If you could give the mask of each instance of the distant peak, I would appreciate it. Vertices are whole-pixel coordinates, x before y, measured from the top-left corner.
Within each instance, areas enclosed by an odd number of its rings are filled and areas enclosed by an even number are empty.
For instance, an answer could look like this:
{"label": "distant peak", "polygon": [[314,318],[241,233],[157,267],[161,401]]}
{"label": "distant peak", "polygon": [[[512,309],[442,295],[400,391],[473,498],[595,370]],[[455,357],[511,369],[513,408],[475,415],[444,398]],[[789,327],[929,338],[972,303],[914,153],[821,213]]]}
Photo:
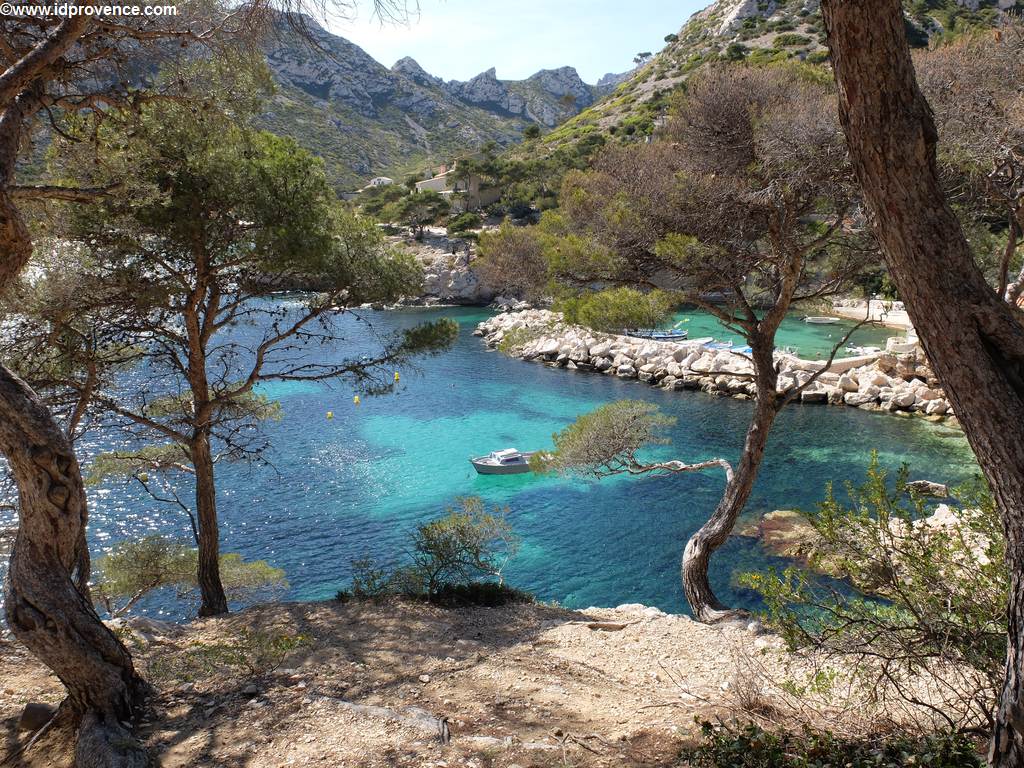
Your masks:
{"label": "distant peak", "polygon": [[414,58],[406,56],[400,59],[391,67],[391,71],[405,76],[414,81],[420,82],[439,83],[440,79],[431,75],[422,68]]}
{"label": "distant peak", "polygon": [[564,66],[554,69],[541,69],[528,79],[537,79],[547,75],[552,75],[577,79],[581,80],[577,70],[571,66]]}

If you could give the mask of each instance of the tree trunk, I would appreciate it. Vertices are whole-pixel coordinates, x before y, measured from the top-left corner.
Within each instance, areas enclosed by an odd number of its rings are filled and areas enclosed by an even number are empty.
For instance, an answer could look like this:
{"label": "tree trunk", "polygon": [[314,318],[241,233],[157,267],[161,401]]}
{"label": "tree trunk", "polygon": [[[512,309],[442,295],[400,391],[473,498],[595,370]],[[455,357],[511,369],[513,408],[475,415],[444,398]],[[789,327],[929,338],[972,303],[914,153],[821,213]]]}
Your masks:
{"label": "tree trunk", "polygon": [[47,410],[24,383],[0,364],[0,446],[19,488],[19,529],[12,553],[5,591],[5,610],[8,623],[17,638],[60,678],[69,695],[62,709],[80,721],[76,759],[77,765],[132,766],[145,764],[145,756],[121,724],[130,720],[144,697],[145,686],[134,670],[130,655],[113,633],[99,619],[82,586],[89,576],[78,572],[85,561],[80,550],[87,518],[86,500],[79,467],[70,444]]}
{"label": "tree trunk", "polygon": [[214,466],[208,433],[201,429],[196,432],[190,447],[191,456],[195,471],[196,501],[199,534],[198,551],[198,571],[197,575],[201,596],[199,616],[203,617],[223,614],[229,611],[219,572],[219,530],[217,514]]}
{"label": "tree trunk", "polygon": [[[144,699],[146,686],[135,671],[128,651],[99,619],[90,600],[88,586],[90,565],[85,537],[87,506],[80,470],[71,445],[50,414],[27,385],[0,364],[0,451],[7,460],[19,492],[19,525],[5,585],[5,614],[13,634],[38,658],[55,673],[69,691],[60,713],[63,719],[77,729],[76,765],[130,768],[146,764],[147,760],[124,726]],[[32,256],[30,233],[10,194],[20,142],[37,88],[29,88],[0,111],[0,291],[7,291]]]}
{"label": "tree trunk", "polygon": [[1021,315],[990,288],[974,262],[970,247],[940,185],[935,158],[937,135],[929,107],[918,88],[905,35],[900,0],[822,0],[823,12],[839,91],[840,113],[852,160],[885,258],[932,366],[945,389],[992,490],[1005,526],[1011,592],[1008,609],[1008,644],[1006,674],[996,718],[989,759],[996,766],[1024,766],[1024,704],[1021,686],[1024,674],[1024,328]]}
{"label": "tree trunk", "polygon": [[757,377],[757,389],[754,414],[747,432],[741,457],[732,478],[728,483],[720,501],[710,518],[687,542],[682,559],[681,572],[684,592],[695,619],[709,623],[737,615],[738,611],[729,609],[718,600],[710,586],[708,575],[710,557],[728,538],[751,493],[763,459],[766,443],[778,411],[776,390],[777,378],[773,360],[774,340],[752,340],[752,356]]}

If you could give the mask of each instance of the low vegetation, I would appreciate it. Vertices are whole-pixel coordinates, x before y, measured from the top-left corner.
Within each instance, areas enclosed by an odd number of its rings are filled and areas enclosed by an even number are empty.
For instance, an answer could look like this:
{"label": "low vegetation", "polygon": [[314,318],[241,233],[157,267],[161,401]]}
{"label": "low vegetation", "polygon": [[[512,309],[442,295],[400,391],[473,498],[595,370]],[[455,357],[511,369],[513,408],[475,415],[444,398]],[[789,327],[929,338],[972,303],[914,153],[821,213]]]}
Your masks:
{"label": "low vegetation", "polygon": [[499,605],[512,602],[533,602],[533,597],[504,583],[503,572],[508,562],[518,551],[519,541],[507,520],[507,509],[496,507],[489,513],[478,497],[460,499],[459,509],[449,509],[445,516],[418,526],[410,533],[406,561],[392,568],[382,567],[369,558],[354,561],[351,589],[337,593],[337,599],[382,599],[393,597],[422,600],[447,605]]}
{"label": "low vegetation", "polygon": [[952,729],[988,732],[1004,669],[1006,624],[1004,608],[1009,590],[1004,555],[1006,545],[996,508],[985,490],[973,486],[957,492],[957,507],[944,508],[945,515],[934,517],[917,491],[908,487],[905,469],[892,478],[874,461],[868,469],[866,482],[858,487],[848,484],[845,503],[830,489],[816,513],[805,517],[816,537],[810,564],[813,569],[845,580],[841,583],[792,567],[782,572],[748,573],[741,580],[764,596],[769,621],[793,647],[812,650],[823,659],[841,660],[875,696],[908,705],[933,724]]}
{"label": "low vegetation", "polygon": [[904,768],[911,766],[918,768],[969,768],[982,765],[975,744],[964,735],[946,734],[865,739],[849,739],[827,732],[808,730],[801,732],[771,731],[752,724],[743,726],[705,721],[701,723],[702,740],[699,746],[685,751],[681,757],[690,768],[821,768]]}

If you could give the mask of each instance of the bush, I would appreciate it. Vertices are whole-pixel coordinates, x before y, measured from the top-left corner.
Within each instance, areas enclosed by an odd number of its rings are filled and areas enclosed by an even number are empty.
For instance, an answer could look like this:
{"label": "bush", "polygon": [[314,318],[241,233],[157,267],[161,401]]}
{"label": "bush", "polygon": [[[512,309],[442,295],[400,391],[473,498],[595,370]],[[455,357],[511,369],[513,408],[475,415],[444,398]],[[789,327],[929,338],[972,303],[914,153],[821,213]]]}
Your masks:
{"label": "bush", "polygon": [[627,287],[620,287],[560,300],[555,308],[562,311],[567,322],[582,325],[597,331],[616,333],[632,328],[654,328],[665,322],[678,302],[677,296],[658,290],[643,292]]}
{"label": "bush", "polygon": [[882,739],[847,739],[828,733],[807,730],[800,733],[768,731],[753,724],[742,727],[701,722],[702,742],[698,747],[684,751],[681,757],[693,768],[824,768],[831,766],[846,768],[963,768],[983,765],[970,739],[960,734],[944,734]]}
{"label": "bush", "polygon": [[775,47],[790,47],[807,45],[811,43],[811,39],[804,35],[796,33],[785,33],[779,35],[775,38],[773,43]]}
{"label": "bush", "polygon": [[464,212],[450,219],[447,225],[447,231],[449,235],[462,233],[468,230],[477,228],[482,224],[482,219],[478,214],[471,212]]}
{"label": "bush", "polygon": [[[977,485],[956,492],[961,509],[945,508],[939,516],[930,516],[923,497],[908,488],[906,467],[900,471],[892,483],[874,458],[868,469],[866,483],[858,488],[848,485],[849,505],[838,502],[830,486],[817,514],[807,517],[818,539],[809,565],[817,571],[846,579],[856,593],[792,567],[778,572],[746,574],[740,580],[760,593],[767,603],[769,620],[792,646],[808,646],[830,657],[844,658],[875,696],[897,698],[944,727],[986,730],[1003,679],[1008,581],[1004,563],[1005,541],[997,511],[987,492]],[[938,707],[919,695],[923,686],[942,702]]]}
{"label": "bush", "polygon": [[410,535],[408,561],[390,569],[384,568],[367,558],[352,562],[353,575],[351,589],[338,592],[335,599],[381,599],[393,596],[426,600],[440,604],[500,604],[525,600],[526,594],[503,585],[503,569],[518,550],[519,542],[506,519],[507,510],[496,507],[488,513],[479,497],[460,499],[461,510],[450,509],[444,517],[419,525]]}
{"label": "bush", "polygon": [[[125,615],[144,597],[154,591],[166,588],[174,588],[179,599],[190,599],[197,589],[198,551],[185,540],[157,535],[151,535],[140,539],[120,542],[111,551],[96,562],[93,589],[98,602],[113,617]],[[224,553],[219,558],[221,580],[226,593],[235,600],[265,589],[286,587],[285,572],[262,561],[247,561],[238,553]]]}

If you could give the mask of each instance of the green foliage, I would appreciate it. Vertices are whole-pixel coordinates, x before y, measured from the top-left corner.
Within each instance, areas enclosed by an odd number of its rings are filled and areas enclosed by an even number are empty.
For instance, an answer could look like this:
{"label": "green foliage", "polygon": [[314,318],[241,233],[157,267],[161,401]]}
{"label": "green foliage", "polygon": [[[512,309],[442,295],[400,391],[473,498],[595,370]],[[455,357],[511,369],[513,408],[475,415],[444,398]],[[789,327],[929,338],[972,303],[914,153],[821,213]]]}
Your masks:
{"label": "green foliage", "polygon": [[968,768],[983,765],[974,744],[967,737],[959,734],[941,733],[934,735],[851,739],[825,732],[808,730],[796,733],[786,731],[772,732],[753,724],[741,727],[704,721],[701,725],[701,745],[685,750],[681,757],[692,768],[867,768],[905,768],[912,765],[918,768]]}
{"label": "green foliage", "polygon": [[644,292],[628,287],[620,287],[560,300],[556,306],[557,310],[562,311],[567,322],[582,325],[597,331],[620,333],[625,329],[656,328],[669,318],[678,301],[673,294],[658,290]]}
{"label": "green foliage", "polygon": [[457,215],[448,222],[447,229],[449,235],[459,234],[472,229],[478,228],[482,223],[482,217],[476,213],[467,211]]}
{"label": "green foliage", "polygon": [[407,561],[395,568],[387,569],[366,558],[352,562],[353,578],[350,590],[338,593],[337,599],[380,599],[392,596],[452,603],[462,600],[494,600],[515,601],[520,592],[504,587],[502,574],[507,563],[518,551],[519,541],[507,520],[507,509],[495,508],[489,513],[478,497],[460,499],[460,509],[449,509],[445,516],[417,526],[410,535]]}
{"label": "green foliage", "polygon": [[189,459],[183,446],[177,443],[165,443],[144,446],[129,452],[122,451],[103,453],[96,456],[89,466],[88,474],[85,478],[87,485],[96,485],[111,477],[129,477],[141,472],[142,481],[146,481],[149,472],[170,471],[189,471]]}
{"label": "green foliage", "polygon": [[448,214],[450,207],[449,201],[437,191],[426,190],[402,197],[386,206],[379,215],[383,220],[391,222],[399,222],[407,226],[420,235],[425,227],[439,221]]}
{"label": "green foliage", "polygon": [[524,129],[523,134],[524,138],[528,139],[534,139],[539,138],[541,134],[541,130],[539,125],[535,124],[531,124]]}
{"label": "green foliage", "polygon": [[428,598],[432,597],[444,586],[471,582],[481,578],[496,578],[501,581],[503,568],[518,549],[518,540],[507,521],[507,509],[496,508],[490,513],[486,512],[482,501],[478,498],[461,499],[462,510],[450,510],[446,516],[417,527],[411,538],[411,550],[413,565],[422,575]]}
{"label": "green foliage", "polygon": [[[198,588],[197,579],[198,551],[186,541],[159,535],[150,535],[139,539],[122,541],[95,563],[94,591],[107,612],[114,616],[124,615],[141,599],[156,589],[174,588],[179,598],[187,598]],[[247,561],[238,553],[227,553],[220,556],[220,574],[225,591],[237,599],[255,591],[286,586],[284,570],[272,567],[265,561]]]}
{"label": "green foliage", "polygon": [[538,472],[579,472],[598,476],[615,474],[637,464],[637,454],[645,448],[669,442],[663,435],[664,431],[675,423],[675,419],[661,413],[657,406],[649,402],[636,400],[622,400],[610,403],[577,418],[575,422],[553,436],[554,450],[531,457],[531,467]]}
{"label": "green foliage", "polygon": [[808,45],[812,42],[810,38],[805,35],[794,33],[786,33],[778,35],[773,42],[775,47],[795,47]]}
{"label": "green foliage", "polygon": [[546,289],[549,281],[545,250],[550,242],[547,233],[540,227],[522,227],[506,222],[497,230],[481,234],[479,242],[479,258],[476,268],[482,283],[495,292],[505,295],[528,299],[541,297]]}
{"label": "green foliage", "polygon": [[767,603],[769,620],[793,646],[810,646],[831,655],[854,659],[862,681],[871,687],[932,676],[948,688],[947,725],[984,727],[1001,684],[1005,657],[1007,579],[1004,562],[1006,544],[994,503],[984,490],[974,485],[956,492],[961,509],[949,509],[944,518],[931,518],[923,498],[908,488],[905,468],[891,480],[874,458],[864,484],[858,487],[847,484],[848,503],[841,503],[830,488],[816,515],[807,518],[818,538],[810,563],[813,569],[846,579],[858,591],[855,595],[793,567],[781,572],[745,574],[740,581],[759,592]]}

